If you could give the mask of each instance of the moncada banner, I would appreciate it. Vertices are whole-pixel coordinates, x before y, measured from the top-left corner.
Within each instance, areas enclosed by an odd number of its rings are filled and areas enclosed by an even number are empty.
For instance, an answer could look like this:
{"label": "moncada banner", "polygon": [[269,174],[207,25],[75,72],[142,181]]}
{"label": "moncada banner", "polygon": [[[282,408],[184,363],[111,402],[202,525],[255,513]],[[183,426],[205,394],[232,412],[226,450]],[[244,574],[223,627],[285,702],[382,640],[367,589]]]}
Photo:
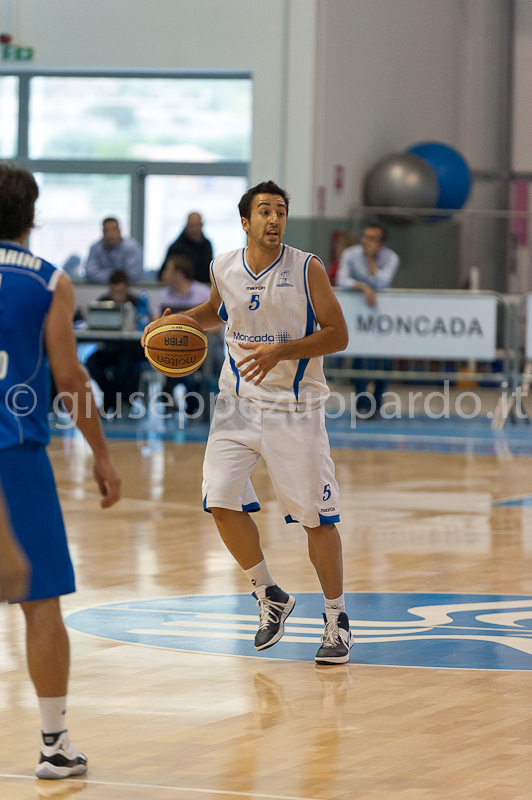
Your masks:
{"label": "moncada banner", "polygon": [[339,292],[337,296],[343,311],[349,331],[349,344],[343,354],[348,355],[448,359],[472,359],[491,360],[495,359],[496,337],[496,297],[466,293],[451,295],[399,293],[393,291],[378,293],[376,308],[368,307],[361,292]]}

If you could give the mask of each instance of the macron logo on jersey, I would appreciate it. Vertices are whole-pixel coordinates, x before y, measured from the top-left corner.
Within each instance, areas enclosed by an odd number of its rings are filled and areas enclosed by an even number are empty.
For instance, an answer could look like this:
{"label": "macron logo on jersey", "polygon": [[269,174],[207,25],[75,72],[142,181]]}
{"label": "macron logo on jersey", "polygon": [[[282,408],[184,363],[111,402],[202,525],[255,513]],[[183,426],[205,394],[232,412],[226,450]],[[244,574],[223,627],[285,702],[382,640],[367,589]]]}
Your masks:
{"label": "macron logo on jersey", "polygon": [[42,260],[37,258],[26,252],[13,249],[0,248],[0,265],[7,266],[20,266],[28,268],[35,271],[41,270]]}
{"label": "macron logo on jersey", "polygon": [[265,288],[265,286],[259,285],[257,286],[247,286],[245,290],[256,291],[264,290]]}

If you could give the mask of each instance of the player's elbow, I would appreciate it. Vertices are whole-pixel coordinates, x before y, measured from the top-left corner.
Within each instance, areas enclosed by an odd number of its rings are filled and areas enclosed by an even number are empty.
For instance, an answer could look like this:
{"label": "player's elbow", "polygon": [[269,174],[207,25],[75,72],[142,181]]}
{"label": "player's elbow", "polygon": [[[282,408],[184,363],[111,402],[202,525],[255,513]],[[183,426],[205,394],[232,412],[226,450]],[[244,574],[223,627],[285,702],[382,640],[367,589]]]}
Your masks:
{"label": "player's elbow", "polygon": [[339,352],[345,350],[348,345],[349,340],[349,336],[347,326],[343,325],[337,332],[336,341],[337,348],[334,352]]}

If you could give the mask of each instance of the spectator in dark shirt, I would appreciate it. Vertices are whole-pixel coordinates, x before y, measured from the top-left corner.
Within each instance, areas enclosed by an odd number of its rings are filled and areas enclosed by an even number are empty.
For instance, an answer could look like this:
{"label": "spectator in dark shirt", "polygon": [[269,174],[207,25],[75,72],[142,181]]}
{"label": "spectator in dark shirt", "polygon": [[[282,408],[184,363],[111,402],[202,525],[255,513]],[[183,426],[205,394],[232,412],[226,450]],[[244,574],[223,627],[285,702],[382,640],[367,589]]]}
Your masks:
{"label": "spectator in dark shirt", "polygon": [[[138,341],[108,341],[100,344],[99,349],[90,356],[85,364],[91,376],[99,386],[103,393],[103,405],[106,415],[113,409],[127,411],[130,404],[130,396],[138,390],[140,370],[140,366],[145,360],[143,350]],[[102,300],[111,300],[120,305],[130,302],[136,308],[139,300],[138,296],[131,293],[127,274],[123,271],[117,270],[111,275],[108,292],[97,299]],[[122,396],[120,401],[116,395]]]}
{"label": "spectator in dark shirt", "polygon": [[193,262],[195,279],[202,283],[210,283],[210,274],[209,269],[213,256],[211,243],[203,234],[202,230],[203,224],[201,216],[198,212],[191,212],[188,217],[186,226],[177,239],[170,245],[159,273],[160,280],[165,266],[170,256],[177,255],[187,256]]}

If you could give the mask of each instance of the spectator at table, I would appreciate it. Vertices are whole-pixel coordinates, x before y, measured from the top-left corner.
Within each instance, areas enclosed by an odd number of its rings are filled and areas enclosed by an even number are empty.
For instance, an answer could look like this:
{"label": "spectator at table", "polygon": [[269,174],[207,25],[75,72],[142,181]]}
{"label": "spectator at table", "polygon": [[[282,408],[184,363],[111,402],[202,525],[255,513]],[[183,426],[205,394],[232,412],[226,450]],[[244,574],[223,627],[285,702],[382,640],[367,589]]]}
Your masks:
{"label": "spectator at table", "polygon": [[213,255],[211,242],[205,237],[202,230],[203,224],[201,215],[196,212],[191,212],[188,217],[186,226],[179,236],[169,247],[159,274],[161,279],[163,270],[170,256],[177,255],[183,255],[192,260],[196,280],[202,283],[210,283],[210,265]]}
{"label": "spectator at table", "polygon": [[[345,249],[340,257],[340,263],[337,275],[337,285],[343,288],[363,292],[367,305],[373,307],[377,304],[376,290],[389,288],[399,266],[399,256],[385,245],[386,234],[384,228],[378,224],[368,224],[364,229],[360,244]],[[391,359],[355,358],[352,365],[354,369],[365,370],[390,370],[392,366]],[[374,393],[375,405],[374,414],[379,414],[382,403],[382,398],[387,386],[387,381],[376,378]],[[363,414],[370,412],[372,404],[370,397],[365,396],[358,399],[356,408]],[[357,395],[366,393],[368,378],[355,378],[353,383]]]}
{"label": "spectator at table", "polygon": [[103,238],[91,246],[88,258],[85,267],[86,278],[89,283],[106,283],[115,271],[122,270],[127,276],[130,283],[140,282],[143,277],[143,261],[142,248],[136,240],[130,237],[123,237],[118,222],[115,218],[106,218],[103,222]]}
{"label": "spectator at table", "polygon": [[156,319],[161,316],[166,308],[171,308],[174,313],[181,313],[210,299],[210,288],[194,278],[194,265],[191,259],[184,255],[173,255],[168,258],[161,272],[161,281],[167,285],[157,296],[154,307],[154,315]]}
{"label": "spectator at table", "polygon": [[[131,395],[138,390],[141,364],[145,362],[144,353],[138,341],[108,341],[100,344],[98,350],[91,355],[86,362],[86,366],[91,376],[103,392],[103,407],[106,414],[110,413],[112,409],[122,409],[122,413],[127,412],[130,402]],[[110,277],[108,292],[98,298],[100,300],[111,300],[120,305],[130,302],[136,308],[140,298],[130,291],[128,276],[123,270],[117,270]]]}
{"label": "spectator at table", "polygon": [[[173,313],[184,313],[188,310],[210,299],[210,288],[204,284],[194,279],[194,266],[191,259],[183,255],[173,255],[168,258],[162,270],[161,279],[167,286],[157,296],[154,307],[155,318],[160,318],[166,308],[170,308]],[[187,393],[199,393],[201,386],[201,379],[197,372],[187,376],[172,378],[166,378],[165,391],[171,394],[176,386],[180,384],[184,385]],[[187,414],[194,415],[199,407],[199,399],[193,396],[186,398],[185,410]]]}

